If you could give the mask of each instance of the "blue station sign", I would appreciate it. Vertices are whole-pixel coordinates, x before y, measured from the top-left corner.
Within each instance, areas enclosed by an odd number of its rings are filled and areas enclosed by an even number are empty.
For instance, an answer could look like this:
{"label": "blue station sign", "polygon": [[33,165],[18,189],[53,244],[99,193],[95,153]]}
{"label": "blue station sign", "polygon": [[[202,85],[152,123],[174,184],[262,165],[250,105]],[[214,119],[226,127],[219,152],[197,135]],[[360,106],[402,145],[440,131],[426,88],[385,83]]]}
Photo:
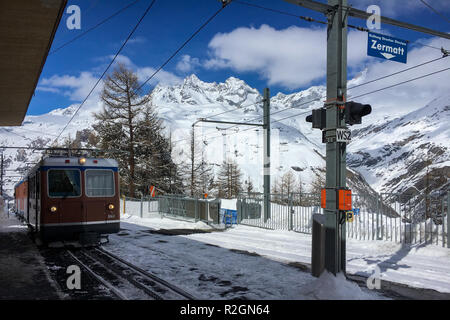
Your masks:
{"label": "blue station sign", "polygon": [[407,41],[392,37],[371,32],[368,32],[368,42],[367,55],[384,59],[389,60],[405,63],[407,62]]}

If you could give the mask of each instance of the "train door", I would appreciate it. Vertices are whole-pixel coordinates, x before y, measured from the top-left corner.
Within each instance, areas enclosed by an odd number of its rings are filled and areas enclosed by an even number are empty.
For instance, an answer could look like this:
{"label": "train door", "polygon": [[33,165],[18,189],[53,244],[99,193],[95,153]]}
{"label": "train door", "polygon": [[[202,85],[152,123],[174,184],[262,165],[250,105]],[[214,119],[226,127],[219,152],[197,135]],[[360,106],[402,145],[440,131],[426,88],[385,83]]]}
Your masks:
{"label": "train door", "polygon": [[108,220],[114,220],[109,217],[110,210],[108,208],[112,201],[111,199],[114,198],[115,194],[114,171],[110,169],[87,169],[85,172],[85,182],[86,204],[87,208],[86,213],[86,218],[89,223],[108,223]]}

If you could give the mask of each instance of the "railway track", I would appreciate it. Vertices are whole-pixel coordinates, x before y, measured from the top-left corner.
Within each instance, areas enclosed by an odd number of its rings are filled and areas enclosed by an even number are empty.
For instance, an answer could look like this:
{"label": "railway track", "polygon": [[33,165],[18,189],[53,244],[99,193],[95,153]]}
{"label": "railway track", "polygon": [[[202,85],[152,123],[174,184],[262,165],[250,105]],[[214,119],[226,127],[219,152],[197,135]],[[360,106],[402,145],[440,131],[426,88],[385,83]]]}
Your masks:
{"label": "railway track", "polygon": [[67,252],[77,264],[112,293],[118,300],[196,300],[194,296],[182,289],[140,268],[102,248],[94,248],[88,249],[84,248],[77,250],[68,250]]}

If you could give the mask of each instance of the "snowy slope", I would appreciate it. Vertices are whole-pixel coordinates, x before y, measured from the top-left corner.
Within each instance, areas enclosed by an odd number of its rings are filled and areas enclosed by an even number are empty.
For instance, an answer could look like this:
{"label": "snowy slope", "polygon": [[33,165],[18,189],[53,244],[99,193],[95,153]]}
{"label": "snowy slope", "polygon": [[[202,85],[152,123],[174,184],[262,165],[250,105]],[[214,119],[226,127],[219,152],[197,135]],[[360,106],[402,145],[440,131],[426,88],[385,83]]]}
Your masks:
{"label": "snowy slope", "polygon": [[[408,159],[424,157],[421,146],[426,144],[438,153],[439,161],[432,165],[437,168],[448,168],[450,142],[448,125],[449,109],[448,105],[449,95],[434,100],[428,105],[401,118],[387,122],[382,115],[374,116],[362,126],[352,128],[356,136],[349,146],[348,162],[353,169],[360,172],[378,192],[399,190],[418,182],[423,174],[423,167],[412,179],[407,173]],[[194,122],[199,118],[209,118],[217,113],[227,112],[211,118],[215,120],[262,123],[262,96],[257,90],[247,85],[244,81],[231,77],[223,83],[206,83],[191,74],[180,85],[168,86],[157,85],[152,93],[152,102],[159,114],[164,120],[167,132],[171,132],[174,145],[174,158],[179,162],[185,161],[189,142],[189,133]],[[271,97],[272,126],[271,135],[271,166],[274,179],[294,167],[296,177],[300,177],[306,190],[320,168],[324,167],[325,148],[321,141],[321,132],[311,128],[311,124],[305,122],[305,118],[311,109],[321,107],[325,91],[324,87],[319,86],[289,95],[279,93]],[[207,162],[218,165],[226,158],[235,158],[244,172],[244,179],[251,178],[256,190],[262,191],[263,131],[258,128],[207,123],[198,123],[195,128],[196,143],[205,153]],[[22,127],[0,127],[0,145],[21,146],[30,145],[39,147],[55,139],[72,115],[78,105],[72,105],[66,108],[55,109],[49,113],[37,116],[27,116]],[[62,139],[69,135],[73,138],[78,130],[89,128],[95,122],[91,112],[100,110],[101,106],[95,99],[85,104],[64,133]],[[7,169],[25,168],[27,162],[37,161],[40,153],[7,149],[5,153]],[[364,179],[355,178],[354,184],[362,188],[365,184]],[[12,181],[5,186],[10,189],[18,179],[8,178]],[[275,121],[290,116],[295,116],[280,122]],[[306,103],[316,99],[320,100],[313,103]],[[8,170],[8,174],[18,174]]]}
{"label": "snowy slope", "polygon": [[432,191],[445,190],[449,187],[450,169],[450,154],[449,150],[450,142],[450,94],[432,101],[424,107],[399,118],[370,125],[355,132],[356,138],[349,146],[348,164],[363,174],[366,179],[377,191],[388,192],[412,192],[412,189],[423,191],[427,183]]}

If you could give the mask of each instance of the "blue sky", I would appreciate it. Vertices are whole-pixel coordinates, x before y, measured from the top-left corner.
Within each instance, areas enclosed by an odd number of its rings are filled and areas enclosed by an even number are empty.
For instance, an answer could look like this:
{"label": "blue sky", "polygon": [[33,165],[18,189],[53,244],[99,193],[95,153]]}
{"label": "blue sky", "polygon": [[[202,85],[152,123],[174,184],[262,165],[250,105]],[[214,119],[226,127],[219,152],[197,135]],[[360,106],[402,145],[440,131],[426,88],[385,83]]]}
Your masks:
{"label": "blue sky", "polygon": [[[195,73],[201,80],[209,82],[222,82],[231,76],[239,78],[261,91],[265,87],[270,87],[273,96],[278,92],[289,93],[325,83],[325,31],[322,25],[232,2],[166,66],[161,74],[145,89],[150,90],[158,81],[169,84],[177,83],[191,73]],[[79,103],[88,92],[137,21],[151,0],[140,0],[133,6],[86,35],[56,52],[49,54],[27,114],[32,115],[45,113],[53,109]],[[186,38],[222,5],[216,0],[157,0],[155,4],[122,52],[119,59],[135,69],[143,79],[168,58]],[[450,31],[450,24],[417,0],[354,0],[348,2],[362,11],[372,4],[379,4],[383,15],[446,32]],[[135,0],[69,0],[68,5],[78,5],[81,10],[81,30],[68,30],[66,21],[70,14],[64,13],[50,52]],[[366,56],[367,33],[354,31],[349,34],[349,79],[365,69],[374,77],[379,73],[393,71],[406,66],[392,61],[387,62]],[[416,41],[450,49],[450,41],[437,39],[415,32],[383,25],[380,32],[411,41],[409,49],[412,53],[408,63],[412,65],[440,56],[440,51],[418,45]],[[245,0],[252,3],[291,13],[325,20],[322,15],[280,0]],[[448,85],[439,87],[449,76],[449,72],[434,77],[435,87],[430,82],[429,95],[448,91]],[[428,3],[450,18],[450,0],[427,0]],[[348,23],[365,27],[365,21],[351,18]],[[403,89],[414,91],[414,86]]]}

